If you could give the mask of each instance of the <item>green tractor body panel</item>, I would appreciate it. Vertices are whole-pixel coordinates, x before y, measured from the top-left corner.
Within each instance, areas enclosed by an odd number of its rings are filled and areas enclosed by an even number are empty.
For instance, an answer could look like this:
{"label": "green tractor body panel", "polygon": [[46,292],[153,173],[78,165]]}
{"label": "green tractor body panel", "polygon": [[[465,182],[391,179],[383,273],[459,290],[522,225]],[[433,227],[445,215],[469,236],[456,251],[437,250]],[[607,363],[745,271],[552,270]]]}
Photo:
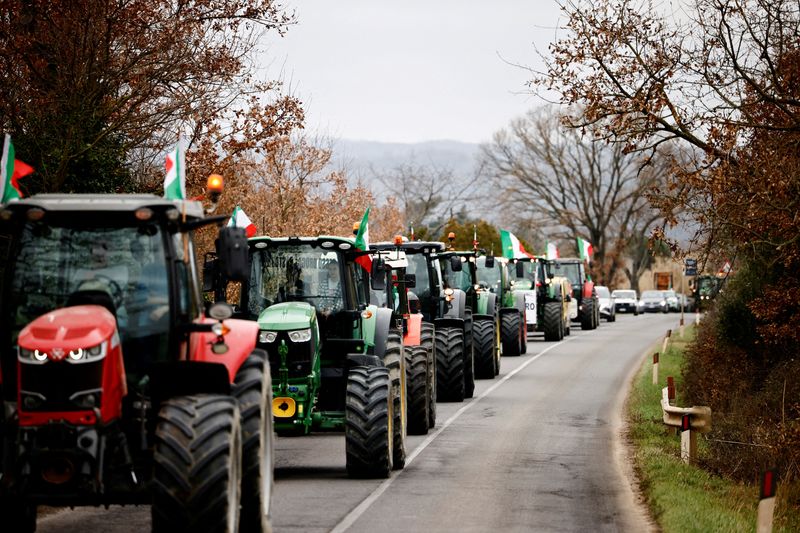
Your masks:
{"label": "green tractor body panel", "polygon": [[301,302],[284,302],[272,306],[264,310],[258,318],[259,329],[263,330],[286,331],[314,327],[316,330],[316,314],[314,309],[311,305]]}
{"label": "green tractor body panel", "polygon": [[375,337],[377,325],[378,312],[377,314],[378,305],[370,304],[367,308],[367,313],[364,313],[369,316],[366,319],[362,314],[361,327],[361,337],[367,349],[367,352],[371,352],[371,350],[375,345]]}
{"label": "green tractor body panel", "polygon": [[477,307],[473,314],[483,315],[490,314],[490,310],[488,309],[489,303],[489,292],[484,290],[477,291]]}

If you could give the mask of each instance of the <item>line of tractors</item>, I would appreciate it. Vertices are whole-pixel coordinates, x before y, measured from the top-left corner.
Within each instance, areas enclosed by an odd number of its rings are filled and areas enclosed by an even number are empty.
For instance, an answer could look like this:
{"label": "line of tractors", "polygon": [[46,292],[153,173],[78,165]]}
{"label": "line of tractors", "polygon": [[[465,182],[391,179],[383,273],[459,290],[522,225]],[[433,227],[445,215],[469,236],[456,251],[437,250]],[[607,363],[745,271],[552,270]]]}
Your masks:
{"label": "line of tractors", "polygon": [[[476,379],[491,379],[499,374],[502,357],[526,354],[529,332],[543,332],[546,341],[558,341],[570,334],[571,323],[590,330],[599,326],[599,302],[580,259],[499,258],[478,249],[456,250],[446,243],[396,240],[358,249],[353,238],[332,236],[246,238],[242,229],[222,226],[230,217],[210,215],[220,190],[212,190],[212,209],[207,212],[199,201],[169,200],[150,195],[39,195],[0,206],[0,310],[3,314],[0,351],[0,467],[0,505],[5,531],[35,531],[38,506],[150,504],[153,531],[268,531],[273,483],[273,434],[296,437],[319,431],[344,432],[346,472],[353,477],[381,478],[406,465],[406,434],[424,434],[436,426],[436,402],[460,402],[474,395]],[[194,232],[217,224],[215,252],[196,258]]]}

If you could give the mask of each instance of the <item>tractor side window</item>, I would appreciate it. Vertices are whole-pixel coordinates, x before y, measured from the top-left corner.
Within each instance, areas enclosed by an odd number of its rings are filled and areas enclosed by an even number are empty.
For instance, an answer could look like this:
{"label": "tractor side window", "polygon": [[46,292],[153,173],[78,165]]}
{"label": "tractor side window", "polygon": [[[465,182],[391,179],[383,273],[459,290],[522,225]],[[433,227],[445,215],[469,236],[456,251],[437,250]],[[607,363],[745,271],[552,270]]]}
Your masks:
{"label": "tractor side window", "polygon": [[191,288],[189,282],[189,276],[188,267],[186,262],[189,247],[188,236],[178,233],[173,236],[173,243],[175,252],[176,280],[176,284],[178,292],[178,315],[185,317],[191,316]]}
{"label": "tractor side window", "polygon": [[356,299],[357,305],[367,305],[369,302],[369,297],[367,291],[369,284],[369,276],[367,271],[359,265],[350,262],[349,268],[353,271],[353,276],[355,281],[357,301]]}
{"label": "tractor side window", "polygon": [[431,284],[430,281],[430,274],[425,256],[422,254],[408,254],[408,262],[407,273],[412,274],[416,276],[416,286],[412,291],[421,298],[426,298],[430,297]]}

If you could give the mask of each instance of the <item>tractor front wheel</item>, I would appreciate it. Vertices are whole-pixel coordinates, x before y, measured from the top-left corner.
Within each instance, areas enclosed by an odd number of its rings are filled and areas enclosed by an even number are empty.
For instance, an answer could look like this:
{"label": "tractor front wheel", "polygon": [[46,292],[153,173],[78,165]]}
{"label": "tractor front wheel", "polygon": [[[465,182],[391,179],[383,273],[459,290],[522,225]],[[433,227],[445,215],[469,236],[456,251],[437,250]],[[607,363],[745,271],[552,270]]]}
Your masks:
{"label": "tractor front wheel", "polygon": [[37,516],[37,506],[33,504],[28,503],[23,499],[15,498],[8,495],[3,495],[0,499],[0,512],[2,517],[3,531],[7,531],[25,533],[32,533],[36,530]]}
{"label": "tractor front wheel", "polygon": [[502,356],[519,356],[521,353],[521,335],[526,335],[523,324],[521,325],[520,312],[502,313],[501,320],[501,334]]}
{"label": "tractor front wheel", "polygon": [[237,401],[234,397],[208,394],[173,398],[164,402],[159,412],[155,438],[152,519],[152,530],[156,532],[192,531],[197,532],[234,532],[238,529],[242,473],[242,448],[240,414]]}
{"label": "tractor front wheel", "polygon": [[407,432],[407,384],[406,365],[401,333],[395,329],[389,330],[383,361],[389,372],[392,392],[393,408],[393,469],[402,469],[405,465],[406,456],[405,439]]}
{"label": "tractor front wheel", "polygon": [[232,389],[232,395],[238,401],[241,419],[243,456],[241,465],[243,470],[240,527],[242,531],[264,532],[271,531],[270,520],[273,483],[274,449],[272,406],[272,388],[269,363],[267,353],[259,349],[255,349],[242,365],[237,373]]}
{"label": "tractor front wheel", "polygon": [[495,357],[496,345],[496,337],[495,324],[494,320],[478,320],[473,323],[474,352],[475,366],[475,377],[481,379],[493,379],[496,374],[496,361]]}
{"label": "tractor front wheel", "polygon": [[427,374],[428,352],[423,345],[405,347],[407,373],[408,371],[407,386],[408,410],[408,434],[423,435],[428,433],[428,403],[429,399],[427,391]]}
{"label": "tractor front wheel", "polygon": [[426,350],[428,359],[427,370],[428,416],[428,428],[434,428],[436,424],[436,400],[437,396],[436,387],[436,358],[435,335],[435,328],[433,324],[423,321],[421,329],[420,343]]}
{"label": "tractor front wheel", "polygon": [[474,322],[472,318],[472,309],[465,309],[464,356],[464,376],[465,398],[472,398],[474,393],[475,384],[474,343],[474,336],[473,332]]}
{"label": "tractor front wheel", "polygon": [[349,370],[347,382],[345,413],[346,463],[347,472],[351,477],[366,478],[388,478],[393,466],[393,437],[391,384],[388,369],[384,367],[372,367],[356,366]]}
{"label": "tractor front wheel", "polygon": [[560,341],[563,337],[562,308],[560,302],[547,302],[544,304],[543,323],[545,341]]}
{"label": "tractor front wheel", "polygon": [[451,401],[460,402],[464,400],[464,332],[459,328],[448,327],[437,329],[435,333],[436,341],[437,401]]}
{"label": "tractor front wheel", "polygon": [[594,309],[594,301],[589,298],[584,298],[583,303],[582,301],[583,307],[581,317],[581,330],[590,330],[595,328],[594,319],[595,312]]}

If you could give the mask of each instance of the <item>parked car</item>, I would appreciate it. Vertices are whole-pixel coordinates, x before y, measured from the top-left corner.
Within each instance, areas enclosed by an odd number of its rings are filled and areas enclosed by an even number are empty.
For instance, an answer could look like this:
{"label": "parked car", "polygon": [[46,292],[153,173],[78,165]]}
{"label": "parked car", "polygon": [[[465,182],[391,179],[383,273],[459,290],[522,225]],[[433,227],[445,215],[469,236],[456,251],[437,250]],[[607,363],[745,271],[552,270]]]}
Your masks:
{"label": "parked car", "polygon": [[639,312],[639,301],[635,290],[627,289],[616,289],[611,294],[611,298],[614,299],[614,303],[615,311],[620,312],[632,313],[637,316]]}
{"label": "parked car", "polygon": [[597,294],[600,307],[600,314],[601,318],[605,318],[608,322],[614,322],[616,319],[615,301],[613,296],[607,286],[594,286]]}
{"label": "parked car", "polygon": [[663,290],[663,294],[667,305],[668,311],[673,312],[680,312],[681,308],[681,304],[675,291],[671,289],[667,290]]}
{"label": "parked car", "polygon": [[642,297],[641,299],[644,305],[644,312],[658,312],[667,313],[668,311],[667,303],[664,295],[664,291],[656,290],[647,290],[642,293]]}
{"label": "parked car", "polygon": [[695,302],[693,297],[689,295],[681,293],[678,293],[678,298],[682,307],[683,311],[688,312],[693,312],[695,308]]}

